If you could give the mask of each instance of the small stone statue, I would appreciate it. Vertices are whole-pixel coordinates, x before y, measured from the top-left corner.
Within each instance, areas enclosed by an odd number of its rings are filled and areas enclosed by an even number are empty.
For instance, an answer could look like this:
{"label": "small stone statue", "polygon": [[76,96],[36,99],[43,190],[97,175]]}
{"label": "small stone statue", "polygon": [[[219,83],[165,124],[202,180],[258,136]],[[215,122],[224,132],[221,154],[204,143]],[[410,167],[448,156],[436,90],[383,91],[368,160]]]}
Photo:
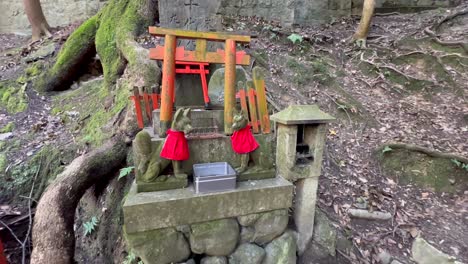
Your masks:
{"label": "small stone statue", "polygon": [[248,123],[248,120],[242,110],[234,112],[233,123],[232,127],[234,131],[233,135],[231,137],[233,151],[240,155],[241,155],[241,166],[238,168],[236,168],[237,173],[241,174],[247,170],[250,157],[250,153],[256,150],[259,146],[251,131],[251,127]]}
{"label": "small stone statue", "polygon": [[189,158],[189,151],[185,135],[192,131],[190,116],[189,117],[191,108],[181,109],[176,110],[171,127],[168,131],[168,135],[163,143],[154,152],[150,153],[151,139],[149,135],[146,131],[140,131],[137,135],[135,141],[135,152],[139,161],[137,165],[138,174],[137,175],[137,181],[148,182],[154,182],[161,174],[170,163],[172,161],[174,173],[176,176],[183,173],[182,169],[181,162]]}

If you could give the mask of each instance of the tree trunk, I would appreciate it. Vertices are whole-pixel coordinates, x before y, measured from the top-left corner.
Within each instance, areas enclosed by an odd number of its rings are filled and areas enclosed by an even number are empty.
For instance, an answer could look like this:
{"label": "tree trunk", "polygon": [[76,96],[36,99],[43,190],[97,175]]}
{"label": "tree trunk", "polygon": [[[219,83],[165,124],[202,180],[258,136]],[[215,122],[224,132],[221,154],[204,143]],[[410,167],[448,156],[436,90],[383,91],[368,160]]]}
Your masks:
{"label": "tree trunk", "polygon": [[122,137],[118,136],[99,148],[74,160],[57,178],[46,190],[40,200],[37,207],[34,222],[32,237],[34,247],[31,258],[31,263],[38,264],[63,264],[74,263],[75,238],[74,233],[74,217],[77,204],[88,188],[92,186],[97,182],[102,181],[104,177],[115,174],[125,161],[127,154],[127,147]]}
{"label": "tree trunk", "polygon": [[354,39],[358,45],[364,48],[366,44],[366,40],[369,32],[371,20],[374,12],[375,6],[375,0],[364,0],[363,9],[361,18],[360,23],[353,37],[353,41]]}
{"label": "tree trunk", "polygon": [[32,28],[32,41],[35,41],[39,39],[43,33],[47,36],[51,36],[50,30],[50,26],[49,26],[43,13],[41,5],[40,0],[23,0],[25,11],[29,21]]}

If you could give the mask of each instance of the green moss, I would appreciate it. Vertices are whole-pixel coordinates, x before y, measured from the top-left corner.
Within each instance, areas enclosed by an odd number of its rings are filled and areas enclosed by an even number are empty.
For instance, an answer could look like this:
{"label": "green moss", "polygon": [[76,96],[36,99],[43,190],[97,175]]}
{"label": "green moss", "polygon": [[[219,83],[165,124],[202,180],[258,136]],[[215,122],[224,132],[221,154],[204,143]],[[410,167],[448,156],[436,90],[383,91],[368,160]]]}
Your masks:
{"label": "green moss", "polygon": [[0,174],[2,174],[5,170],[7,166],[8,162],[7,157],[5,153],[0,153]]}
{"label": "green moss", "polygon": [[435,158],[419,152],[405,150],[396,149],[385,153],[379,153],[378,156],[384,170],[390,175],[394,176],[400,184],[414,184],[421,187],[434,189],[435,191],[444,192],[452,192],[466,188],[468,185],[468,172],[458,168],[450,159],[442,158]]}
{"label": "green moss", "polygon": [[51,109],[51,114],[53,115],[57,115],[62,112],[61,108],[57,107],[55,107]]}
{"label": "green moss", "polygon": [[43,64],[39,62],[36,62],[26,69],[25,71],[27,75],[27,76],[34,77],[40,74],[42,69],[43,69]]}
{"label": "green moss", "polygon": [[11,132],[14,130],[15,126],[16,125],[12,122],[10,122],[2,128],[0,129],[0,133],[4,133]]}
{"label": "green moss", "polygon": [[23,75],[19,77],[16,81],[16,82],[20,84],[24,84],[27,83],[27,77]]}
{"label": "green moss", "polygon": [[293,72],[293,79],[296,84],[300,86],[306,85],[313,81],[316,81],[322,84],[326,84],[330,81],[331,77],[327,66],[323,59],[315,59],[308,63],[303,63],[299,62],[292,58],[287,61],[286,66],[290,68]]}
{"label": "green moss", "polygon": [[84,22],[81,26],[72,33],[65,43],[57,56],[57,60],[53,67],[52,72],[54,73],[58,73],[58,71],[63,70],[69,62],[73,60],[73,57],[80,53],[82,47],[82,43],[89,39],[94,39],[95,33],[97,29],[98,23],[98,14],[89,19]]}
{"label": "green moss", "polygon": [[0,103],[0,107],[4,109],[13,114],[25,111],[28,105],[27,100],[26,91],[25,93],[26,85],[18,87],[13,84],[9,83],[0,84],[0,96],[1,100]]}

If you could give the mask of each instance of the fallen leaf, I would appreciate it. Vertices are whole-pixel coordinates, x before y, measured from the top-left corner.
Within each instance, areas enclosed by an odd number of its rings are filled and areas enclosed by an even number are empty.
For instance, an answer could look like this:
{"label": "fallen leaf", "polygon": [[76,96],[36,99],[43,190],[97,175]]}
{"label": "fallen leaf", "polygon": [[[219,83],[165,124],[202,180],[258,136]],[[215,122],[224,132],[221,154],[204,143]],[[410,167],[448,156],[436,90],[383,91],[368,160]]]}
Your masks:
{"label": "fallen leaf", "polygon": [[409,232],[413,238],[417,237],[419,234],[419,230],[415,227],[411,227],[413,228],[410,228]]}
{"label": "fallen leaf", "polygon": [[335,136],[337,135],[337,132],[335,130],[329,129],[329,131],[330,135]]}
{"label": "fallen leaf", "polygon": [[429,195],[429,193],[428,192],[425,192],[421,193],[422,200],[423,199],[427,199]]}

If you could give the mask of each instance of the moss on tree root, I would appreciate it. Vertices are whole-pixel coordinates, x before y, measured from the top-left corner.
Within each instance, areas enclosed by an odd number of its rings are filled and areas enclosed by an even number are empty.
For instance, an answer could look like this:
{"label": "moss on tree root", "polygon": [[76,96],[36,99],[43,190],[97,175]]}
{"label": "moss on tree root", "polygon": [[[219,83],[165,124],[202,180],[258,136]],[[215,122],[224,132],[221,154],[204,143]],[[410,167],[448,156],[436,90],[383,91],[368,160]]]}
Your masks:
{"label": "moss on tree root", "polygon": [[56,62],[37,83],[38,90],[47,91],[54,91],[67,89],[82,73],[83,65],[89,62],[96,53],[100,58],[104,73],[105,87],[111,88],[129,65],[132,72],[140,74],[136,79],[136,85],[147,86],[155,85],[159,80],[160,72],[156,62],[149,60],[148,50],[141,48],[135,40],[136,36],[142,33],[154,21],[157,11],[154,1],[148,0],[112,0],[96,15],[84,22],[67,40],[59,54]]}

